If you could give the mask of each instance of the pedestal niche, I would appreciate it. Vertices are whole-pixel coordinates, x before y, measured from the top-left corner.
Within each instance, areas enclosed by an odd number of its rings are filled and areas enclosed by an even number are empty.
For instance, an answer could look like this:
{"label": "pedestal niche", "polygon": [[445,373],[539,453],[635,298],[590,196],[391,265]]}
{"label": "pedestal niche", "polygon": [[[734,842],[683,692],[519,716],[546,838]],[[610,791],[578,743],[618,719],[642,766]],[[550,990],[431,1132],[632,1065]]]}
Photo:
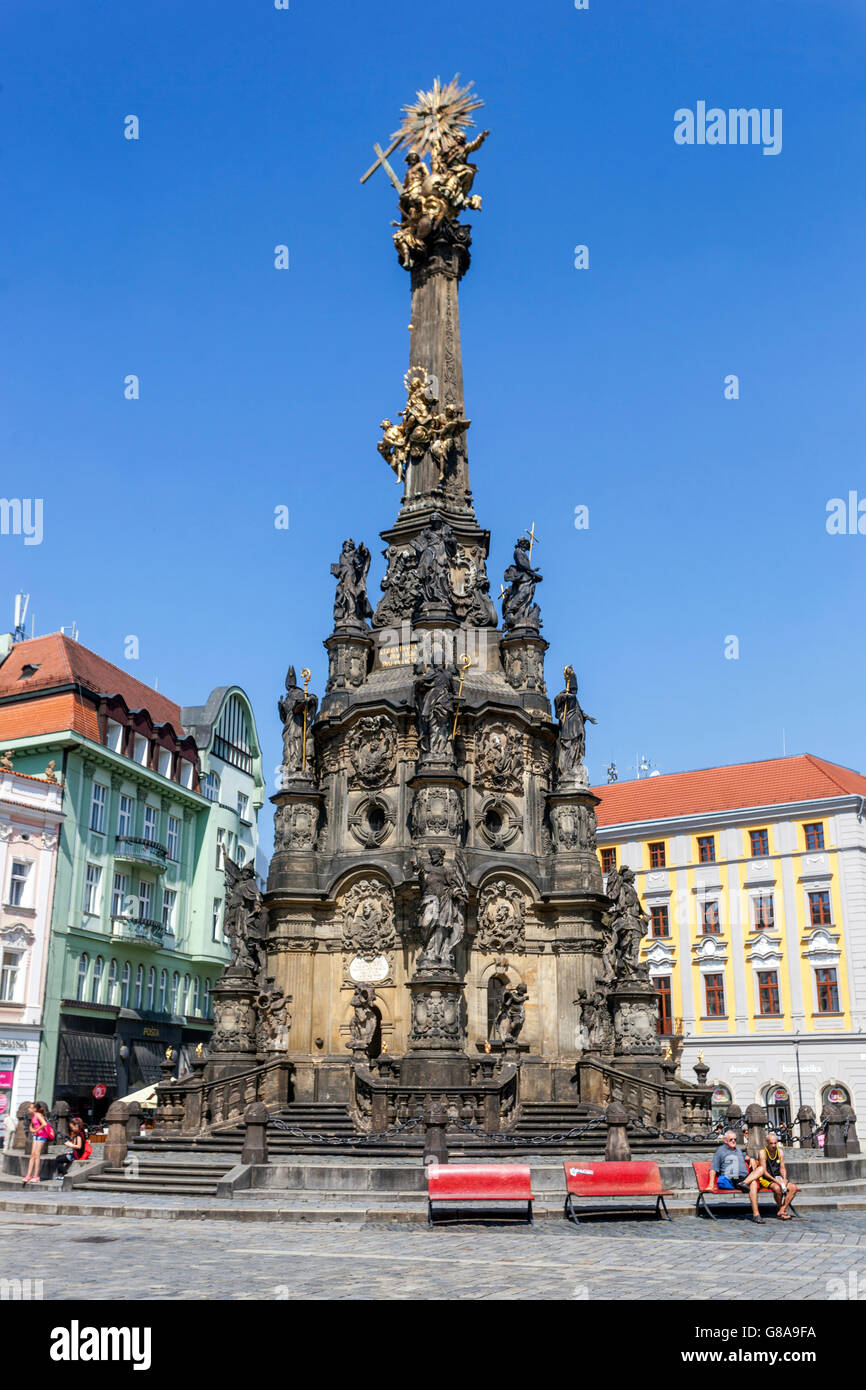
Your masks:
{"label": "pedestal niche", "polygon": [[230,968],[213,987],[214,1025],[205,1071],[206,1081],[221,1080],[253,1067],[256,1062],[256,1020],[255,1001],[259,989],[250,971],[239,968],[234,970]]}
{"label": "pedestal niche", "polygon": [[464,1050],[463,1001],[464,984],[453,970],[421,967],[409,983],[411,1018],[407,1053],[402,1062],[401,1081],[407,1085],[436,1087],[467,1086],[470,1081],[470,1062]]}

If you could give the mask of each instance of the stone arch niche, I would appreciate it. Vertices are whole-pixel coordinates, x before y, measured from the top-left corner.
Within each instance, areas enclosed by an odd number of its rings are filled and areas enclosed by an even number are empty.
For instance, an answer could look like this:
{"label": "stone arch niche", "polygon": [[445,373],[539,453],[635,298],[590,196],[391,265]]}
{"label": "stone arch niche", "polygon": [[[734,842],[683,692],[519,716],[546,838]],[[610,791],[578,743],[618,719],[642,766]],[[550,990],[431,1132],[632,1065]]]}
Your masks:
{"label": "stone arch niche", "polygon": [[500,1007],[505,991],[523,985],[527,991],[526,1020],[520,1035],[520,1043],[534,1051],[537,1040],[535,1001],[528,998],[530,990],[525,960],[517,964],[511,956],[502,953],[487,959],[474,977],[474,988],[468,992],[467,999],[469,1052],[476,1054],[487,1050],[487,1044],[497,1048],[499,1040],[494,1030],[496,1013]]}

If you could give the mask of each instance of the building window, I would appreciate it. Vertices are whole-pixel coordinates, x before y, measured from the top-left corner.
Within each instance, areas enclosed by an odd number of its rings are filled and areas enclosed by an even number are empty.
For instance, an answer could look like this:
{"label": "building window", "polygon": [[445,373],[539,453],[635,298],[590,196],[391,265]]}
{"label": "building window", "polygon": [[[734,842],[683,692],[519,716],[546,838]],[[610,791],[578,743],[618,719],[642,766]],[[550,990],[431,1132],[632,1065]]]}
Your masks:
{"label": "building window", "polygon": [[121,1008],[128,1008],[130,1001],[131,971],[131,965],[127,960],[124,964],[121,979],[121,993],[120,1002]]}
{"label": "building window", "polygon": [[249,796],[239,791],[237,794],[237,812],[238,816],[241,821],[248,821]]}
{"label": "building window", "polygon": [[616,848],[605,848],[601,850],[601,864],[603,873],[607,875],[616,869]]}
{"label": "building window", "polygon": [[207,799],[213,802],[219,802],[220,778],[214,771],[209,771],[203,779],[201,784],[202,792]]}
{"label": "building window", "polygon": [[752,857],[765,857],[769,855],[768,833],[767,829],[750,830],[750,844]]}
{"label": "building window", "polygon": [[99,888],[102,872],[101,867],[88,861],[86,866],[85,877],[83,909],[85,913],[93,915],[97,914],[99,910]]}
{"label": "building window", "polygon": [[725,1006],[724,977],[722,973],[705,974],[706,1016],[710,1018],[725,1016]]}
{"label": "building window", "polygon": [[134,803],[133,798],[122,793],[119,799],[117,830],[117,838],[128,838],[133,834],[134,816]]}
{"label": "building window", "polygon": [[89,958],[87,954],[83,953],[79,960],[76,995],[77,1002],[83,1001],[85,997],[87,976],[89,964]]}
{"label": "building window", "polygon": [[192,1015],[198,1015],[200,1008],[200,996],[201,992],[200,985],[200,977],[195,977],[193,985],[193,992],[192,1007],[191,1011]]}
{"label": "building window", "polygon": [[105,830],[105,817],[108,791],[107,787],[95,781],[92,785],[92,794],[89,830],[102,834]]}
{"label": "building window", "polygon": [[0,1002],[14,1002],[18,1000],[19,979],[23,957],[23,951],[8,949],[3,949],[0,953]]}
{"label": "building window", "polygon": [[825,847],[823,823],[811,823],[804,825],[805,843],[806,849],[812,851],[823,850]]}
{"label": "building window", "polygon": [[817,998],[818,1012],[824,1014],[836,1014],[840,1012],[837,972],[835,968],[818,968],[816,972]]}
{"label": "building window", "polygon": [[664,842],[650,842],[649,847],[650,867],[656,869],[665,867],[666,863],[665,846]]}
{"label": "building window", "polygon": [[242,846],[238,846],[236,850],[235,858],[238,865],[243,867],[246,857],[246,851]]}
{"label": "building window", "polygon": [[659,1010],[657,1024],[657,1030],[659,1034],[670,1035],[673,1029],[671,1002],[671,976],[656,976],[651,978],[651,982],[659,992]]}
{"label": "building window", "polygon": [[175,971],[172,976],[171,995],[171,1013],[176,1015],[178,1006],[178,998],[180,982],[180,978],[179,973]]}
{"label": "building window", "polygon": [[701,921],[704,934],[719,935],[721,930],[720,926],[719,905],[718,900],[709,900],[701,902]]}
{"label": "building window", "polygon": [[173,861],[179,861],[180,835],[181,824],[180,819],[174,816],[169,816],[168,820],[167,837],[167,848],[168,858]]}
{"label": "building window", "polygon": [[826,925],[833,923],[830,906],[830,897],[829,890],[808,892],[811,926]]}
{"label": "building window", "polygon": [[210,987],[210,981],[205,978],[203,986],[203,1016],[209,1019],[211,1010]]}
{"label": "building window", "polygon": [[166,1012],[167,1000],[168,976],[167,971],[164,968],[160,973],[159,1000],[159,1010],[162,1014]]}
{"label": "building window", "polygon": [[13,906],[23,906],[26,886],[31,866],[29,861],[12,860],[9,888],[8,905]]}
{"label": "building window", "polygon": [[164,929],[169,932],[173,932],[173,923],[175,904],[177,896],[176,890],[164,889],[163,896],[162,919],[162,924]]}
{"label": "building window", "polygon": [[148,972],[147,993],[147,1011],[154,1012],[156,985],[156,972],[155,967],[150,967]]}
{"label": "building window", "polygon": [[223,938],[221,930],[221,918],[222,900],[218,898],[213,899],[212,914],[212,940],[215,942],[222,942]]}
{"label": "building window", "polygon": [[667,905],[661,905],[659,906],[652,906],[650,910],[651,914],[652,931],[651,933],[653,937],[670,937],[669,911]]}
{"label": "building window", "polygon": [[753,899],[754,930],[772,929],[774,925],[774,899],[772,895],[761,895]]}
{"label": "building window", "polygon": [[190,981],[190,974],[185,974],[183,982],[183,989],[180,1013],[187,1015],[189,1003]]}
{"label": "building window", "polygon": [[697,840],[698,848],[698,860],[702,863],[712,863],[716,861],[715,842],[715,837],[711,835],[709,836],[699,836]]}
{"label": "building window", "polygon": [[113,916],[120,916],[125,915],[129,888],[129,879],[127,874],[115,872],[113,878],[112,901],[111,911]]}
{"label": "building window", "polygon": [[118,978],[118,964],[116,959],[112,958],[109,963],[109,968],[107,980],[106,1002],[110,1005],[114,1005],[116,1001],[116,994]]}
{"label": "building window", "polygon": [[215,866],[217,871],[223,870],[224,866],[225,840],[226,832],[220,827],[217,831],[216,852]]}
{"label": "building window", "polygon": [[758,996],[759,1014],[763,1016],[780,1015],[780,1007],[778,977],[778,972],[774,971],[757,971],[758,985]]}
{"label": "building window", "polygon": [[217,757],[251,775],[253,770],[252,750],[246,710],[240,699],[233,695],[228,701],[215,729],[213,744],[213,751]]}
{"label": "building window", "polygon": [[153,885],[150,881],[140,880],[139,885],[139,918],[142,920],[152,920],[152,907]]}
{"label": "building window", "polygon": [[154,843],[158,843],[159,827],[159,809],[150,805],[146,805],[144,811],[143,838]]}
{"label": "building window", "polygon": [[102,957],[98,956],[95,960],[92,978],[91,991],[91,1002],[95,1004],[99,1002],[102,974],[103,974],[104,962]]}
{"label": "building window", "polygon": [[144,991],[144,966],[140,963],[136,969],[134,1005],[135,1010],[138,1011],[142,1010]]}

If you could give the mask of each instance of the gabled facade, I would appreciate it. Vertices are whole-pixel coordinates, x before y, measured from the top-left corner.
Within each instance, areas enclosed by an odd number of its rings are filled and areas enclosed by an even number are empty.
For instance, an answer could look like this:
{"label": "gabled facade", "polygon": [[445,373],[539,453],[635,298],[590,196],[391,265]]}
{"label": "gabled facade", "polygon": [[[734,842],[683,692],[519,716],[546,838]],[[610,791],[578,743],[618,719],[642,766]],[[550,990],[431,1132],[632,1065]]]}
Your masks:
{"label": "gabled facade", "polygon": [[[63,787],[64,811],[56,868],[37,1091],[40,1100],[66,1099],[81,1113],[101,1113],[112,1099],[159,1078],[159,1064],[169,1044],[182,1054],[210,1037],[211,989],[228,955],[222,928],[222,876],[217,867],[221,840],[256,851],[256,816],[263,799],[260,752],[249,700],[236,686],[214,691],[206,705],[185,710],[60,633],[13,645],[0,667],[0,746],[10,750],[16,770],[35,773],[53,758]],[[244,767],[223,762],[230,750],[218,735],[227,709],[241,713],[246,736]],[[224,806],[210,794],[223,767],[228,765],[233,806]]]}
{"label": "gabled facade", "polygon": [[605,873],[615,864],[633,867],[651,929],[641,948],[660,993],[663,1030],[684,1037],[683,1066],[687,1073],[701,1050],[716,1088],[715,1106],[720,1114],[729,1102],[766,1104],[776,1122],[793,1119],[802,1103],[819,1113],[832,1095],[857,1105],[866,1087],[866,776],[810,755],[598,786],[598,845]]}

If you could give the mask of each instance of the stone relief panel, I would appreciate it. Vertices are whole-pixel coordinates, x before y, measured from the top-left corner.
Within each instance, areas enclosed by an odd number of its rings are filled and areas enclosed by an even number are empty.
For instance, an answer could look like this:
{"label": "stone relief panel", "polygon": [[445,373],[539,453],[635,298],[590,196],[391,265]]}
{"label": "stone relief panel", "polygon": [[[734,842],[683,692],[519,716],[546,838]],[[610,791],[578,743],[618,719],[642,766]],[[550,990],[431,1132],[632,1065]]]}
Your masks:
{"label": "stone relief panel", "polygon": [[318,805],[308,802],[282,804],[277,810],[275,818],[274,850],[312,850],[315,846],[319,828],[320,810]]}
{"label": "stone relief panel", "polygon": [[395,823],[396,817],[391,801],[382,796],[371,796],[359,801],[349,816],[349,830],[357,841],[365,848],[374,848],[385,842],[391,833]]}
{"label": "stone relief panel", "polygon": [[415,837],[441,836],[451,838],[461,835],[463,827],[463,811],[460,797],[456,789],[452,787],[429,786],[420,788],[416,793],[412,805],[410,820],[412,832]]}
{"label": "stone relief panel", "polygon": [[397,939],[395,930],[393,893],[390,887],[378,879],[361,879],[354,882],[341,899],[342,947],[346,955],[368,962],[376,961],[394,947]]}
{"label": "stone relief panel", "polygon": [[514,729],[503,723],[493,723],[482,728],[476,739],[475,781],[479,788],[493,790],[519,792],[522,787],[523,752],[521,735]]}
{"label": "stone relief panel", "polygon": [[351,768],[349,785],[353,787],[378,788],[394,780],[396,764],[397,736],[393,722],[385,715],[362,717],[352,730],[347,740],[347,744]]}
{"label": "stone relief panel", "polygon": [[503,643],[502,652],[506,680],[514,689],[533,689],[544,693],[546,689],[544,679],[543,650],[535,645],[517,643],[513,644]]}
{"label": "stone relief panel", "polygon": [[596,849],[596,817],[593,809],[578,802],[569,802],[555,803],[550,809],[550,823],[554,848],[556,852],[568,852],[584,849]]}
{"label": "stone relief panel", "polygon": [[617,1004],[614,1019],[614,1029],[616,1040],[616,1052],[621,1053],[647,1052],[651,1053],[659,1051],[659,1040],[657,1032],[657,1003],[654,996],[649,1001],[623,1001]]}
{"label": "stone relief panel", "polygon": [[504,849],[513,843],[522,830],[523,820],[513,803],[502,797],[494,796],[484,800],[476,816],[476,826],[482,838],[494,849]]}
{"label": "stone relief panel", "polygon": [[526,899],[524,892],[514,884],[504,879],[498,879],[485,884],[480,895],[477,916],[477,928],[474,945],[477,950],[493,953],[502,952],[525,952],[525,931]]}

